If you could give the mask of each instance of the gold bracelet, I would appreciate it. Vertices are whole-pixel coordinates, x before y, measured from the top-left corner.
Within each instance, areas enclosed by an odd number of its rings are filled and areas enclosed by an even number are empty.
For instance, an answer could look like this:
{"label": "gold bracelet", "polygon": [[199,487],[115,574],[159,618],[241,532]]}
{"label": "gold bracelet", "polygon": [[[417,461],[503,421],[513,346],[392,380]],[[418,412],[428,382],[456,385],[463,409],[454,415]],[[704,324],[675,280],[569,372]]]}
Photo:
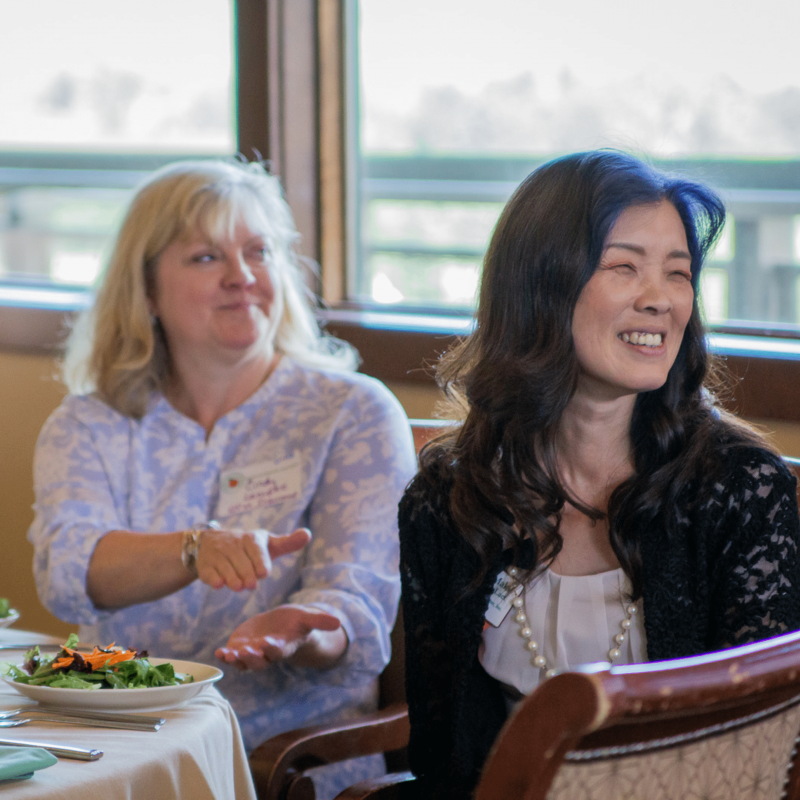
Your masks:
{"label": "gold bracelet", "polygon": [[181,560],[184,567],[195,577],[197,577],[197,561],[202,535],[205,531],[210,529],[219,530],[220,526],[214,519],[207,523],[196,525],[184,531],[183,534],[181,552]]}

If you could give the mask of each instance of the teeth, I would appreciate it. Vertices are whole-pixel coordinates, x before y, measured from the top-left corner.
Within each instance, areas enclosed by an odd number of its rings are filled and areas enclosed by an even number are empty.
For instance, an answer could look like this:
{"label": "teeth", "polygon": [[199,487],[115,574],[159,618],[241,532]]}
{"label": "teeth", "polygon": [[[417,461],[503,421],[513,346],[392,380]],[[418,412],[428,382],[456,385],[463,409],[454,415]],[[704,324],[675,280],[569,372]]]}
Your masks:
{"label": "teeth", "polygon": [[631,332],[633,333],[622,333],[621,338],[624,342],[639,345],[650,347],[659,347],[662,343],[662,336],[659,332],[655,334],[647,333]]}

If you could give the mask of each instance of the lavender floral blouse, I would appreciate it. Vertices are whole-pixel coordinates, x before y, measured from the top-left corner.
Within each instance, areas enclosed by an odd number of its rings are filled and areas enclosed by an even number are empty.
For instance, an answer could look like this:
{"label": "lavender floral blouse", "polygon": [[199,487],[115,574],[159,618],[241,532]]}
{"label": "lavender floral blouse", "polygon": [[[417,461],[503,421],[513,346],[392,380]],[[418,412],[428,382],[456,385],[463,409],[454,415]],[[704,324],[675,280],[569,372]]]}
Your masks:
{"label": "lavender floral blouse", "polygon": [[[396,399],[379,383],[365,376],[305,368],[284,357],[268,381],[247,401],[218,421],[207,440],[203,427],[174,410],[162,396],[155,394],[142,420],[127,418],[92,396],[69,396],[49,418],[40,436],[35,459],[36,516],[28,536],[35,549],[34,572],[41,600],[58,618],[78,623],[83,641],[121,644],[148,650],[153,655],[220,665],[213,654],[239,623],[257,613],[284,603],[311,604],[340,617],[350,644],[341,662],[326,672],[275,664],[262,672],[240,672],[229,666],[219,688],[237,711],[248,749],[279,731],[344,717],[376,706],[376,678],[390,657],[389,637],[399,599],[397,503],[416,466],[409,425]],[[182,530],[211,518],[230,528],[263,528],[282,534],[307,525],[315,536],[305,552],[276,559],[273,574],[252,591],[214,590],[198,581],[161,600],[111,612],[96,610],[86,593],[86,573],[96,543],[107,532],[115,529],[152,532]],[[238,476],[260,471],[285,477],[286,491],[236,505],[225,494]],[[360,780],[364,771],[350,771],[344,785]]]}

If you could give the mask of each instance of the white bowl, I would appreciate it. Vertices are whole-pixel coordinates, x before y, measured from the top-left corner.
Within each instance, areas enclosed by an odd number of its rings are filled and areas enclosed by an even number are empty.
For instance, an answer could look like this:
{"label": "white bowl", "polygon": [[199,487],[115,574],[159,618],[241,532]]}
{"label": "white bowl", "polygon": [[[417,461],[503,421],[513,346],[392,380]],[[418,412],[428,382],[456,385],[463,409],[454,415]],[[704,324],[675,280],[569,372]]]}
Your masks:
{"label": "white bowl", "polygon": [[0,629],[8,627],[12,625],[20,619],[20,613],[14,609],[11,609],[9,615],[5,617],[0,617]]}
{"label": "white bowl", "polygon": [[56,708],[86,709],[106,711],[154,711],[172,708],[183,705],[222,677],[223,673],[220,669],[205,664],[171,659],[149,658],[150,663],[155,666],[171,662],[176,673],[193,675],[194,681],[188,683],[162,687],[121,689],[104,688],[95,690],[62,688],[18,683],[9,676],[3,676],[4,680],[18,692],[41,704]]}

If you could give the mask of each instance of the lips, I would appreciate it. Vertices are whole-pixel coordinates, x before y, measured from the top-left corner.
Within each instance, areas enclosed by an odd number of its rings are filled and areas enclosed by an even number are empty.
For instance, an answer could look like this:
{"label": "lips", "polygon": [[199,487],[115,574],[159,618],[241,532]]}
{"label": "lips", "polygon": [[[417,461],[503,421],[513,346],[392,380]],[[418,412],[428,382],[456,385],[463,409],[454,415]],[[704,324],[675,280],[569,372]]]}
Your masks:
{"label": "lips", "polygon": [[237,301],[239,302],[229,303],[219,306],[220,310],[236,311],[240,311],[249,310],[252,305],[256,304],[248,301]]}

